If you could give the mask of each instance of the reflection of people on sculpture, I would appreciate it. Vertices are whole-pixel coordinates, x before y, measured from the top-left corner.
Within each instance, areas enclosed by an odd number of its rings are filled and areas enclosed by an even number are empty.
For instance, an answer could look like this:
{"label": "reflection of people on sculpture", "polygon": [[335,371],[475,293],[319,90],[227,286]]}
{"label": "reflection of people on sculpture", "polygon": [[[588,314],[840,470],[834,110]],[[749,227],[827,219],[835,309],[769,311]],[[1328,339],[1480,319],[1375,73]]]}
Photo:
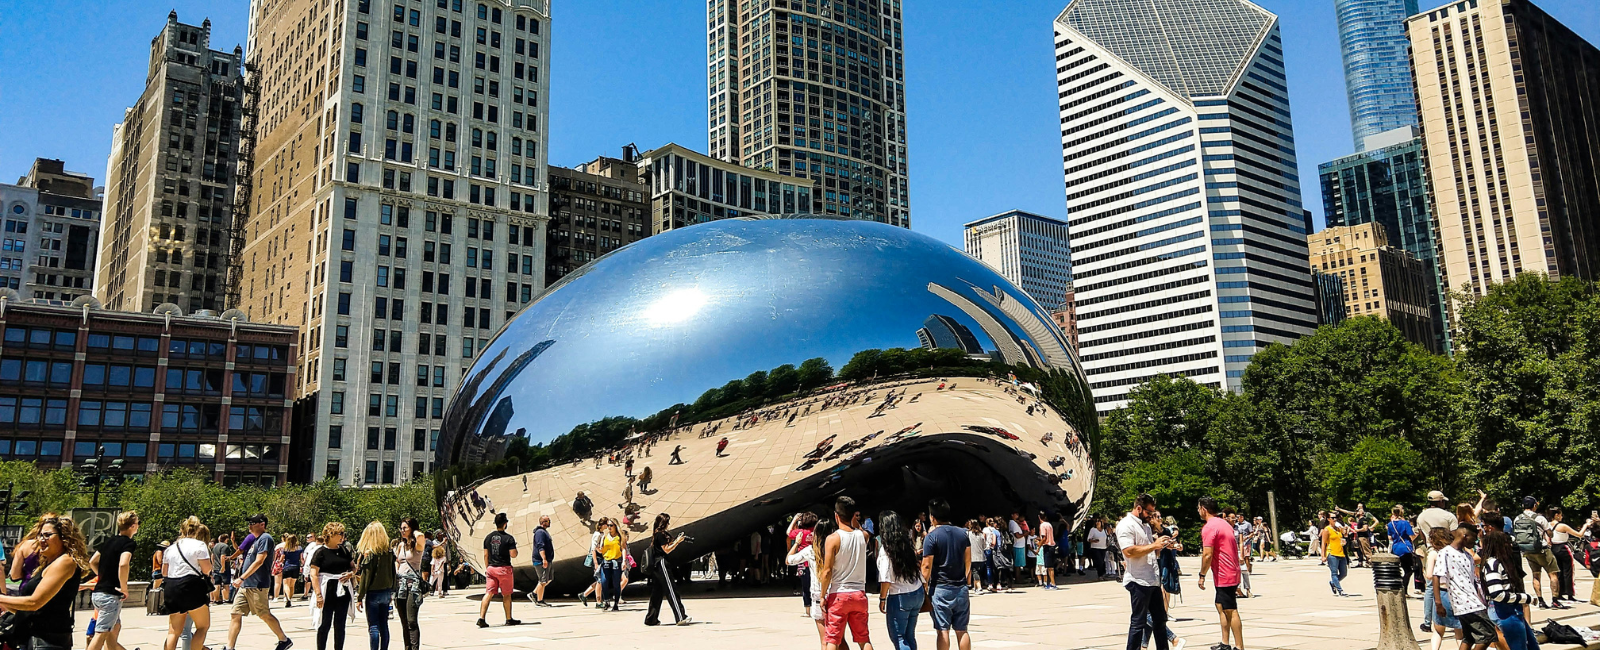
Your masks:
{"label": "reflection of people on sculpture", "polygon": [[653,480],[653,471],[649,466],[645,466],[641,472],[638,481],[640,491],[644,494],[652,494],[651,490],[648,489],[648,484]]}
{"label": "reflection of people on sculpture", "polygon": [[672,453],[669,461],[669,465],[678,465],[684,463],[680,455],[683,448],[682,445],[676,445]]}
{"label": "reflection of people on sculpture", "polygon": [[722,437],[719,441],[716,448],[716,456],[721,457],[725,456],[724,452],[729,443],[729,439],[726,437]]}
{"label": "reflection of people on sculpture", "polygon": [[589,521],[592,513],[593,504],[589,497],[587,497],[583,491],[578,491],[572,505],[574,513],[583,521]]}

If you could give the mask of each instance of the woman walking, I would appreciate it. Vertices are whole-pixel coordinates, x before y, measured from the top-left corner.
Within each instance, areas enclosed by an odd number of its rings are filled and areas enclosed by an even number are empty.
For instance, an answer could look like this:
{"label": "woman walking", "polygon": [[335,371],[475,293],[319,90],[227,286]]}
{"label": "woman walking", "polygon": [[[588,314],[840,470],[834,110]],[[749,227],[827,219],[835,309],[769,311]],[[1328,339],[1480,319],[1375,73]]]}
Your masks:
{"label": "woman walking", "polygon": [[1413,576],[1417,571],[1418,557],[1414,552],[1413,539],[1415,532],[1405,515],[1405,508],[1401,505],[1397,504],[1391,507],[1391,518],[1384,529],[1390,542],[1390,552],[1398,556],[1402,574],[1402,588],[1408,591],[1413,583]]}
{"label": "woman walking", "polygon": [[985,559],[984,537],[976,519],[970,519],[966,524],[966,530],[969,541],[969,549],[971,570],[969,576],[969,588],[974,595],[981,593],[983,570]]}
{"label": "woman walking", "polygon": [[322,545],[308,562],[310,583],[314,597],[312,613],[312,619],[317,622],[317,650],[326,650],[328,638],[331,631],[335,650],[343,650],[345,637],[345,622],[350,613],[353,555],[345,539],[345,526],[338,522],[330,522],[324,528],[319,538]]}
{"label": "woman walking", "polygon": [[17,596],[0,595],[0,606],[10,611],[29,612],[22,627],[26,646],[30,650],[72,650],[74,629],[73,602],[88,566],[87,544],[75,523],[67,518],[50,517],[40,521],[31,552],[37,555],[37,566],[26,575]]}
{"label": "woman walking", "polygon": [[356,571],[358,590],[357,611],[365,611],[368,624],[371,650],[388,650],[390,638],[388,618],[396,587],[396,559],[385,527],[379,522],[373,521],[365,528],[357,546],[357,567]]}
{"label": "woman walking", "polygon": [[418,615],[427,588],[423,573],[423,566],[427,552],[427,539],[415,517],[401,520],[400,533],[393,545],[397,578],[395,598],[398,602],[396,607],[402,626],[402,635],[406,650],[420,650],[420,630]]}
{"label": "woman walking", "polygon": [[433,546],[429,576],[434,589],[438,590],[441,598],[447,596],[448,592],[448,572],[449,574],[447,555],[444,545],[437,544]]}
{"label": "woman walking", "polygon": [[647,626],[659,625],[659,610],[664,599],[671,609],[677,625],[686,625],[692,623],[692,619],[688,617],[672,583],[672,567],[667,557],[684,541],[685,537],[681,532],[674,538],[669,536],[667,532],[670,526],[670,515],[666,513],[659,513],[654,522],[651,546],[646,558],[648,564],[647,568],[651,589],[651,596],[645,622]]}
{"label": "woman walking", "polygon": [[282,591],[284,607],[292,607],[292,599],[296,596],[296,589],[302,573],[302,558],[303,552],[297,535],[290,533],[285,535],[281,547],[281,569],[280,576],[283,587]]}
{"label": "woman walking", "polygon": [[[188,649],[204,650],[204,640],[210,624],[210,588],[206,579],[214,571],[208,543],[209,534],[196,516],[190,516],[179,525],[179,538],[165,550],[163,561],[166,585],[164,589],[164,607],[168,614],[168,632],[164,650],[176,650],[181,638],[188,638]],[[192,633],[185,630],[188,622],[192,622]]]}
{"label": "woman walking", "polygon": [[608,520],[603,529],[600,541],[594,551],[594,563],[601,567],[603,577],[599,605],[602,610],[620,611],[620,576],[623,569],[623,548],[626,543],[614,520]]}
{"label": "woman walking", "polygon": [[1550,546],[1554,553],[1559,571],[1559,593],[1553,595],[1553,600],[1558,599],[1576,603],[1574,580],[1575,559],[1569,542],[1576,538],[1581,540],[1588,529],[1588,523],[1581,529],[1576,530],[1563,522],[1564,514],[1560,506],[1551,506],[1549,510],[1551,522]]}
{"label": "woman walking", "polygon": [[596,523],[595,528],[591,535],[588,553],[585,559],[585,564],[593,570],[593,581],[587,589],[579,595],[579,605],[587,606],[587,598],[590,594],[594,594],[596,607],[600,606],[604,599],[604,582],[603,563],[597,559],[596,551],[610,524],[610,517],[601,517]]}
{"label": "woman walking", "polygon": [[908,531],[894,511],[880,512],[877,528],[879,533],[878,574],[880,578],[879,611],[886,616],[888,632],[895,650],[916,650],[915,627],[926,593],[921,576],[920,560],[913,546],[913,531]]}
{"label": "woman walking", "polygon": [[1330,579],[1329,583],[1335,596],[1345,596],[1340,581],[1347,575],[1348,561],[1344,547],[1346,532],[1343,526],[1339,521],[1336,513],[1329,513],[1320,537],[1322,546],[1325,551],[1327,563],[1330,573]]}

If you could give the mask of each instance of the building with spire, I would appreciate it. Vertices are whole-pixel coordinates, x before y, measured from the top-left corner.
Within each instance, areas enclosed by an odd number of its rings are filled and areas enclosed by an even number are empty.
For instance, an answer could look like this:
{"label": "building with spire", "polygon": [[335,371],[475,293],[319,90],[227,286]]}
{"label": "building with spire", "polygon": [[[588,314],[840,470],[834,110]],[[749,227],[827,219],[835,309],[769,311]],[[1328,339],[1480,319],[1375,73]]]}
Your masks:
{"label": "building with spire", "polygon": [[1101,415],[1124,404],[1132,388],[1158,375],[1187,377],[1207,386],[1236,388],[1255,351],[1272,342],[1289,343],[1315,329],[1318,321],[1306,255],[1310,216],[1302,208],[1278,17],[1247,0],[1075,0],[1054,20],[1061,130],[1079,354]]}
{"label": "building with spire", "polygon": [[151,44],[145,89],[136,103],[125,111],[123,121],[115,127],[108,165],[104,216],[101,222],[99,266],[95,294],[109,310],[148,311],[168,302],[187,312],[224,309],[231,230],[234,226],[233,201],[240,180],[237,176],[244,85],[241,47],[228,52],[210,49],[210,19],[197,26],[179,22],[174,10]]}

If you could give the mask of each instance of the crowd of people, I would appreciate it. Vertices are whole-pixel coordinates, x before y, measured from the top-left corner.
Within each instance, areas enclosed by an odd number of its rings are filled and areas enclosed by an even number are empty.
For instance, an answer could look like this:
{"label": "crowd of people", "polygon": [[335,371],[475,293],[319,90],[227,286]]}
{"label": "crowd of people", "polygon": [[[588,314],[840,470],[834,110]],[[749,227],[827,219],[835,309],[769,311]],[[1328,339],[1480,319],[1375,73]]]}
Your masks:
{"label": "crowd of people", "polygon": [[[159,543],[152,561],[148,614],[167,616],[166,650],[203,650],[213,627],[213,606],[229,606],[224,650],[235,648],[249,618],[257,618],[276,639],[274,650],[287,650],[293,646],[273,608],[288,608],[297,600],[309,601],[311,619],[317,623],[317,648],[326,650],[331,636],[335,650],[344,648],[346,621],[365,611],[371,650],[389,649],[391,612],[398,617],[404,650],[421,649],[419,614],[425,596],[444,593],[447,551],[442,537],[428,536],[414,517],[400,520],[392,528],[380,521],[369,522],[352,544],[342,523],[330,522],[300,545],[300,535],[283,532],[281,541],[268,532],[268,517],[258,513],[247,518],[248,530],[236,547],[231,533],[214,534],[198,517],[190,516],[177,526],[175,539]],[[80,591],[90,591],[89,650],[126,650],[120,642],[123,609],[130,592],[130,571],[134,563],[141,522],[138,512],[124,510],[115,520],[115,531],[92,550],[74,520],[51,513],[41,516],[12,549],[8,577],[18,585],[0,596],[0,641],[20,650],[69,650],[76,625],[73,603]]]}

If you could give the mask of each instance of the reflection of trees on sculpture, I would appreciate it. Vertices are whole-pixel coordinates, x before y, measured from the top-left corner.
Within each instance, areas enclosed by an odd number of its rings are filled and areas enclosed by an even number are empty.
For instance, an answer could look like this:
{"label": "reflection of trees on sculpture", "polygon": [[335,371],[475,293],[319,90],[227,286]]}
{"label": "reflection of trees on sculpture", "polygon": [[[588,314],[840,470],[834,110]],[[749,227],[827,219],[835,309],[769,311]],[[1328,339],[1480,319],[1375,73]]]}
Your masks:
{"label": "reflection of trees on sculpture", "polygon": [[827,360],[813,357],[797,366],[788,363],[766,371],[758,371],[702,393],[692,404],[676,404],[644,418],[614,416],[579,425],[543,445],[532,445],[525,436],[510,439],[503,459],[485,466],[481,475],[502,476],[518,471],[531,471],[587,457],[622,446],[630,434],[660,431],[672,427],[674,416],[679,427],[726,418],[749,410],[802,397],[806,393],[835,381],[866,382],[893,378],[958,376],[1012,378],[1038,386],[1042,399],[1053,407],[1093,445],[1097,438],[1098,424],[1088,387],[1072,373],[1056,369],[1046,370],[971,357],[959,349],[889,348],[858,351],[836,376]]}

